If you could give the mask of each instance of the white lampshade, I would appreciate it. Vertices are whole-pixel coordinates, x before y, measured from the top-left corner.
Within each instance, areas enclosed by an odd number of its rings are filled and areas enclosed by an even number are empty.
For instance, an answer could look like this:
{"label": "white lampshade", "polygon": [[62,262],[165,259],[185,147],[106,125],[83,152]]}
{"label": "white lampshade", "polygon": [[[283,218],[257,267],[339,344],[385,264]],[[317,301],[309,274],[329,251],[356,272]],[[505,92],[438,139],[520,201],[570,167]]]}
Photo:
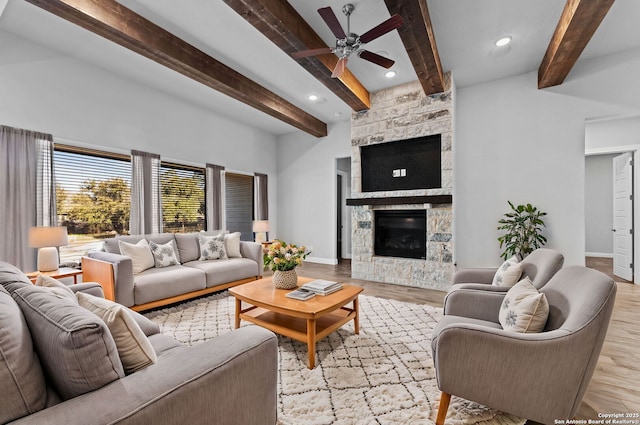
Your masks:
{"label": "white lampshade", "polygon": [[266,232],[269,232],[269,224],[268,220],[257,220],[253,222],[253,231],[255,234],[255,241],[261,243],[266,242]]}
{"label": "white lampshade", "polygon": [[254,233],[265,232],[269,232],[269,224],[268,220],[255,220],[257,221],[253,221],[253,231]]}
{"label": "white lampshade", "polygon": [[38,252],[38,271],[43,272],[57,270],[59,266],[59,255],[56,247],[63,246],[68,244],[67,227],[34,227],[30,229],[29,238],[29,246],[36,248],[40,248]]}

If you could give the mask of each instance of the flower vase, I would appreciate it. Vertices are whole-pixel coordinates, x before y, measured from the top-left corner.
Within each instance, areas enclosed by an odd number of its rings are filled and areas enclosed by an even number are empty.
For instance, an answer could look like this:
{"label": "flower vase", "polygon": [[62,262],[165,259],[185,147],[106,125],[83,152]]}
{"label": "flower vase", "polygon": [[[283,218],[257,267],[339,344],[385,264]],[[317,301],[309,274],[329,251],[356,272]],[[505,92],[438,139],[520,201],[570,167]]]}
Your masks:
{"label": "flower vase", "polygon": [[297,287],[297,274],[295,268],[294,269],[283,271],[278,270],[274,271],[273,278],[273,282],[275,287],[279,289],[293,289]]}

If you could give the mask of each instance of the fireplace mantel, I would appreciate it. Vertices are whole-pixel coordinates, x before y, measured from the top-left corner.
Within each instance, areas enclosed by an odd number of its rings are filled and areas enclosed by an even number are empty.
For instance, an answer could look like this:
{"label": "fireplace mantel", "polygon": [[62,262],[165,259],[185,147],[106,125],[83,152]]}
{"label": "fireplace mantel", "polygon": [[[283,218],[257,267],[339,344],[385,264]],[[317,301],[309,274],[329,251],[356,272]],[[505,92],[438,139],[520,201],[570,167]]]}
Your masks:
{"label": "fireplace mantel", "polygon": [[413,204],[452,204],[452,195],[433,195],[429,196],[417,196],[395,197],[351,198],[346,200],[346,204],[349,206],[374,205],[390,205]]}

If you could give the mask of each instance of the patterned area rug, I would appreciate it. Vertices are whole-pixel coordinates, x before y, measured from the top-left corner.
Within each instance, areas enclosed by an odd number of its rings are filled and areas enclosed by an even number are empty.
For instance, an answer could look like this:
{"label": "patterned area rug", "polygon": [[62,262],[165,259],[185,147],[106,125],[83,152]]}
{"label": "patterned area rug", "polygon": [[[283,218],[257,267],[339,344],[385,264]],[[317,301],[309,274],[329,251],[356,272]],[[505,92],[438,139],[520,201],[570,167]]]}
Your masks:
{"label": "patterned area rug", "polygon": [[[440,393],[437,387],[430,346],[431,332],[442,315],[442,309],[360,295],[360,335],[354,335],[352,322],[317,343],[317,367],[310,371],[306,366],[308,356],[306,344],[279,336],[279,401],[278,416],[280,425],[309,425],[434,424]],[[161,327],[161,331],[188,345],[196,345],[233,329],[234,299],[225,292],[145,314]],[[445,423],[456,425],[476,424],[491,425],[509,425],[524,424],[523,420],[453,396]]]}

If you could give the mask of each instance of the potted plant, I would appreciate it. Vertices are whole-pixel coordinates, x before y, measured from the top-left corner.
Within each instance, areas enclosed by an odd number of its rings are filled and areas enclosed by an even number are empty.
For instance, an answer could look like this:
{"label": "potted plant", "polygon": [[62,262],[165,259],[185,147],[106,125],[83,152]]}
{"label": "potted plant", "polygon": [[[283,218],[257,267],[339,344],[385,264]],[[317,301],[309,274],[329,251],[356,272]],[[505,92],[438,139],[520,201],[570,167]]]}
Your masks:
{"label": "potted plant", "polygon": [[507,201],[511,208],[510,212],[504,214],[504,218],[500,219],[498,229],[506,232],[498,238],[501,250],[504,246],[504,251],[500,256],[506,260],[515,255],[520,261],[534,250],[544,245],[548,241],[541,233],[545,224],[541,217],[547,215],[530,204],[514,206],[510,201]]}
{"label": "potted plant", "polygon": [[292,289],[297,287],[297,274],[295,270],[297,266],[302,264],[302,262],[310,252],[303,246],[299,247],[293,244],[289,244],[279,240],[275,240],[269,247],[267,252],[264,256],[264,265],[274,272],[273,278],[273,282],[276,288],[283,289]]}

